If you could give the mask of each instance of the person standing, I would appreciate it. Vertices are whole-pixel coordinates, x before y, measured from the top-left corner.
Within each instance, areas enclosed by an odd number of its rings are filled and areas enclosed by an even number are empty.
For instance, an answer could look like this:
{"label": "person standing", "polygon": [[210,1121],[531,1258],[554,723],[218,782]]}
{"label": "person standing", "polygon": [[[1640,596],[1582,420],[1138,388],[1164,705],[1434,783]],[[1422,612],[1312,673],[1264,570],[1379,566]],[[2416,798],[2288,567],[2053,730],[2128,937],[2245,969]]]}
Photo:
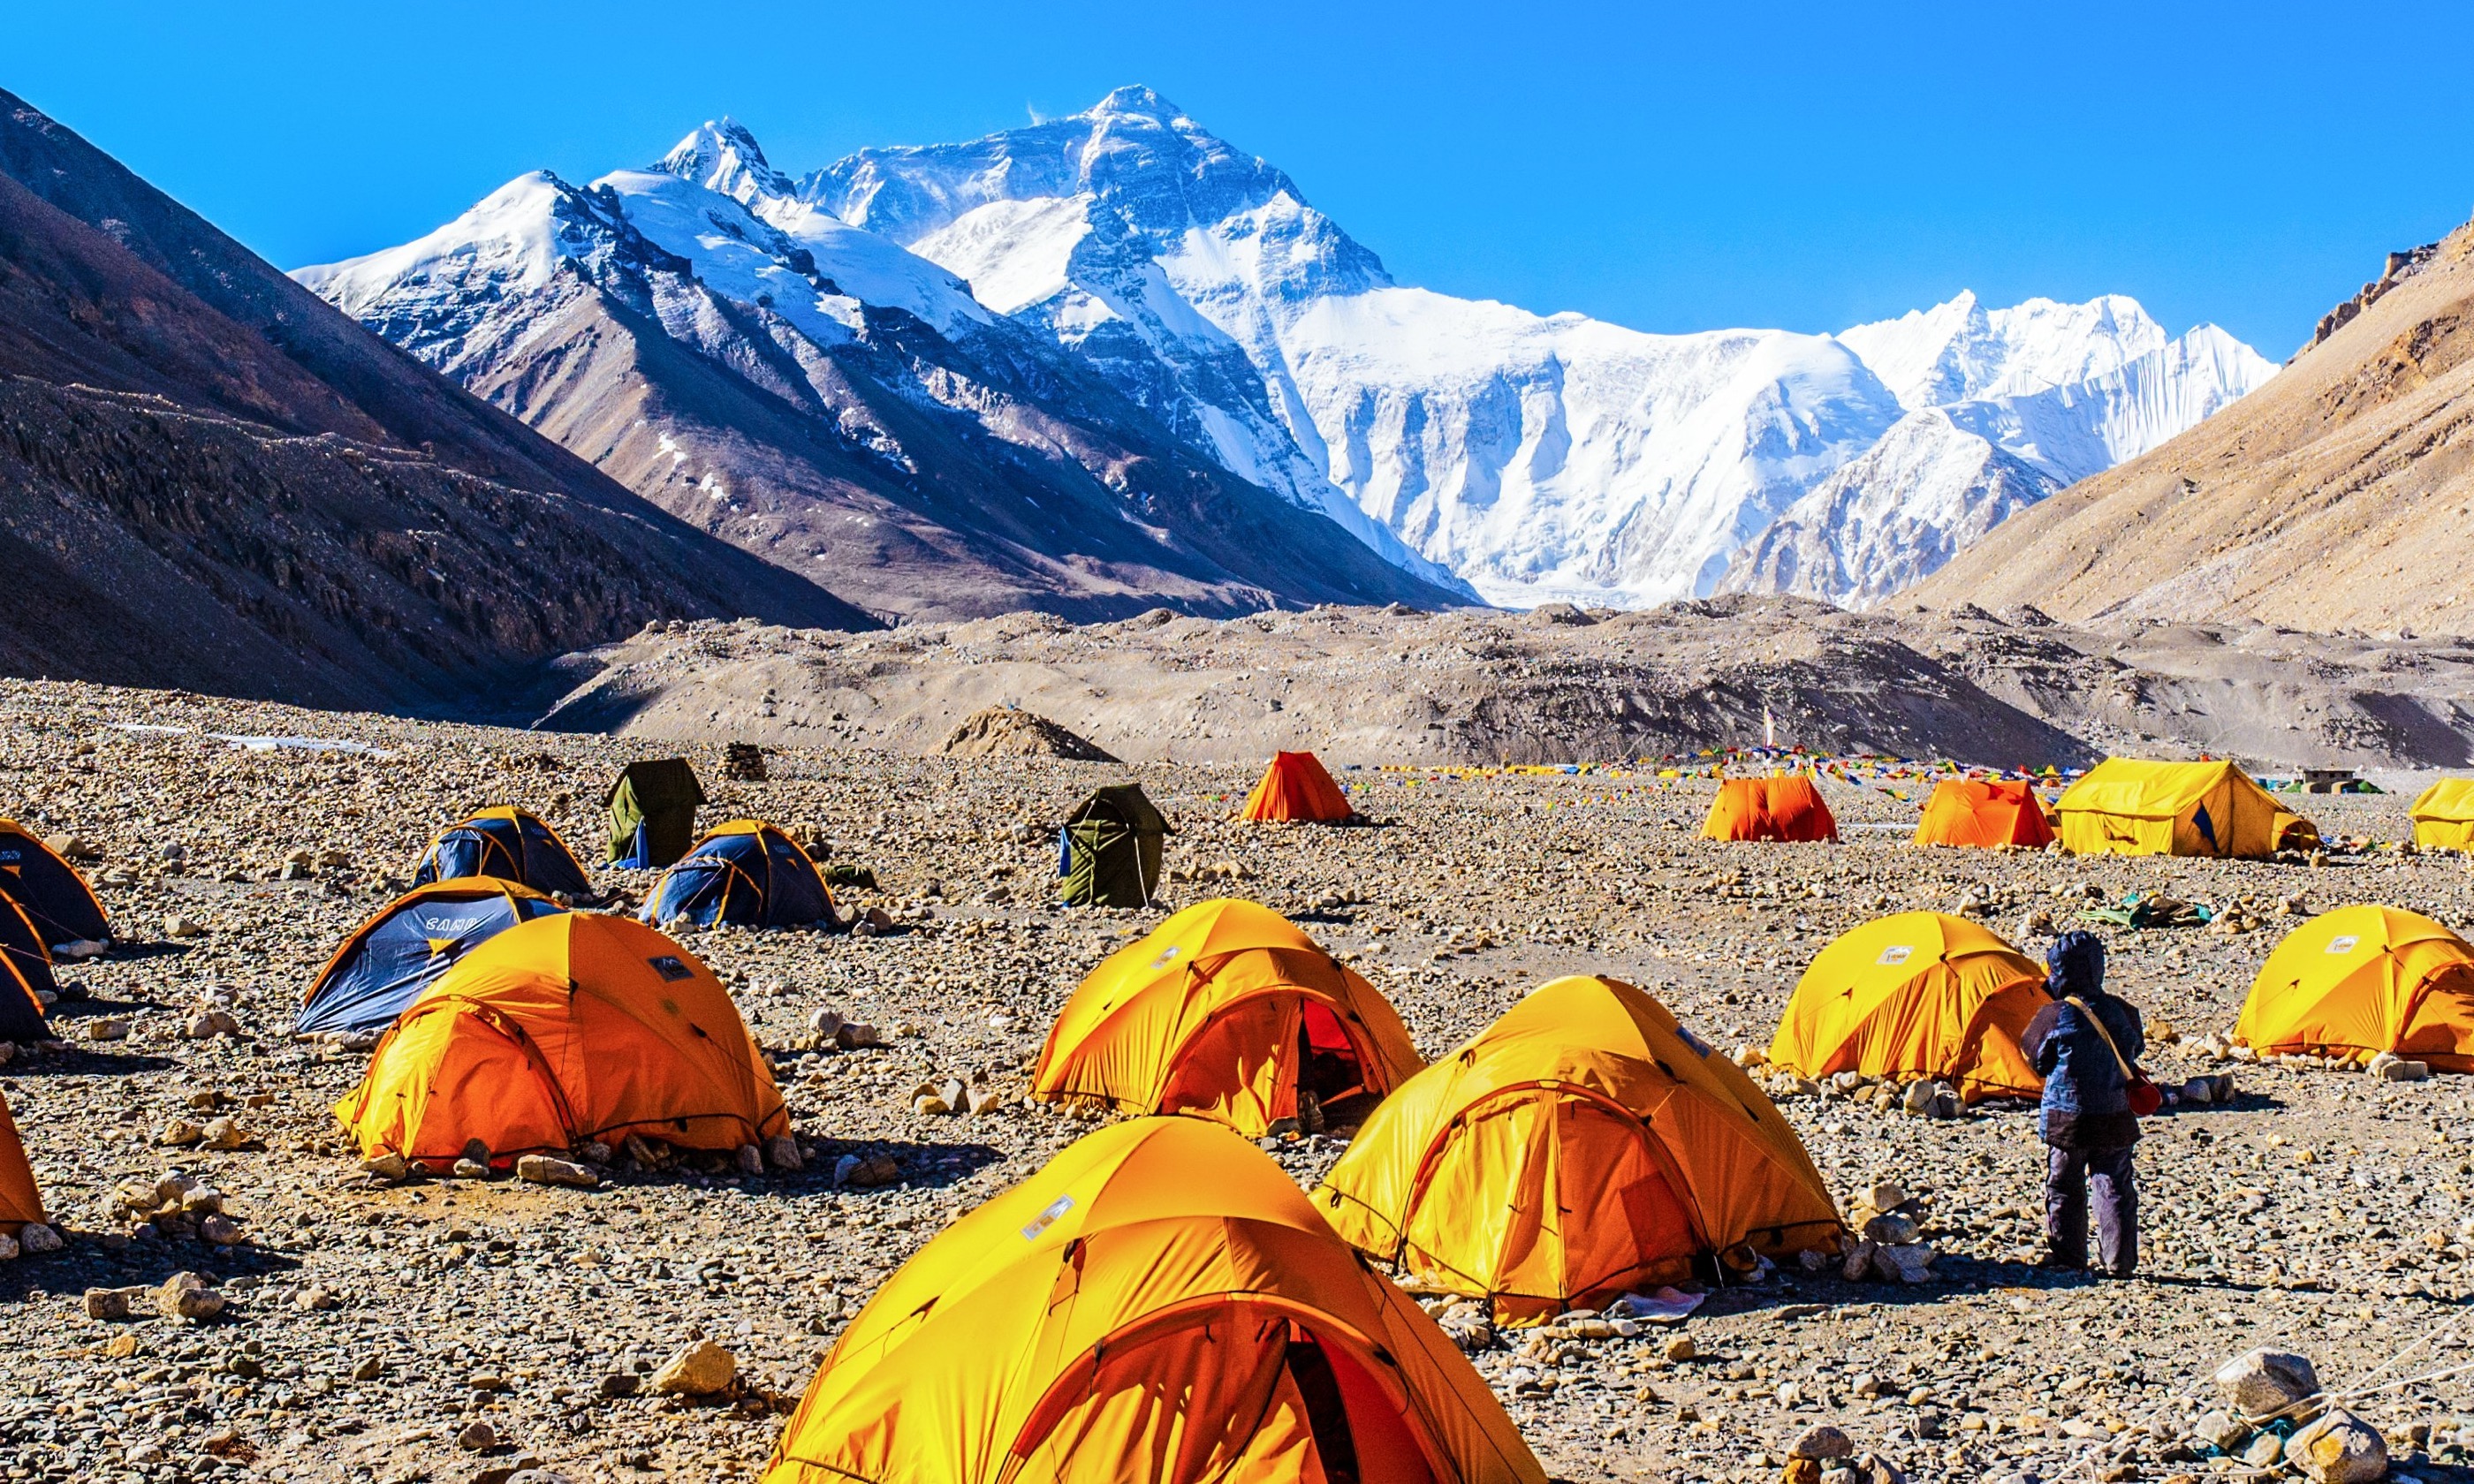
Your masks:
{"label": "person standing", "polygon": [[2114,1277],[2132,1277],[2138,1261],[2137,1193],[2133,1156],[2140,1130],[2131,1103],[2131,1068],[2145,1050],[2144,1027],[2137,1009],[2105,991],[2105,945],[2093,932],[2072,931],[2059,935],[2048,947],[2047,1003],[2037,1011],[2022,1038],[2022,1050],[2045,1081],[2038,1129],[2048,1148],[2046,1266],[2074,1271],[2087,1267],[2091,1185],[2094,1190],[2100,1265]]}

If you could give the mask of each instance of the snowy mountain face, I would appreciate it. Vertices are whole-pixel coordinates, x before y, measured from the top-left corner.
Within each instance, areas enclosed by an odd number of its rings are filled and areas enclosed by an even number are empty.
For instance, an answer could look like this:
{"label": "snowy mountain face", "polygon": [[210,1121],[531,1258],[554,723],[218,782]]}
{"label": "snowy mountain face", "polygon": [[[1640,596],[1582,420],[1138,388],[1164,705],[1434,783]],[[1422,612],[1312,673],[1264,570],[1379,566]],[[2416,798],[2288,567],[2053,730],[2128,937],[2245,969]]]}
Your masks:
{"label": "snowy mountain face", "polygon": [[[1515,606],[1558,600],[1636,608],[1722,589],[1783,590],[1861,606],[1924,575],[2008,513],[2172,437],[2266,379],[2273,366],[2209,325],[2174,339],[2127,298],[1985,308],[1973,296],[1832,336],[1756,329],[1670,336],[1404,287],[1277,169],[1230,146],[1147,88],[1122,88],[1086,112],[959,144],[867,150],[796,180],[771,166],[747,132],[726,121],[696,130],[651,171],[621,172],[582,190],[542,176],[513,183],[428,240],[301,276],[328,298],[441,367],[543,341],[559,274],[593,277],[635,251],[676,265],[604,287],[657,318],[668,335],[804,406],[825,407],[886,309],[930,328],[956,355],[905,395],[975,408],[953,382],[1043,383],[1049,410],[1099,400],[1237,481],[1328,519],[1411,581]],[[880,418],[834,406],[836,424],[869,447],[899,442]],[[981,417],[1000,439],[1015,419]]]}
{"label": "snowy mountain face", "polygon": [[[1574,602],[1640,606],[1750,580],[1728,571],[1749,543],[1845,468],[1829,500],[1907,510],[1900,539],[1847,548],[1861,574],[1814,595],[1853,602],[1919,574],[1998,512],[2155,444],[2265,379],[2273,367],[2208,326],[2175,342],[2127,298],[1986,309],[1972,297],[1833,337],[1760,331],[1653,336],[1570,314],[1549,316],[1403,287],[1273,167],[1238,152],[1148,89],[1126,88],[1086,113],[957,145],[864,151],[798,182],[797,197],[953,270],[986,307],[1035,325],[1099,364],[1208,456],[1258,482],[1367,518],[1498,603]],[[1914,412],[1941,406],[1953,416],[1904,430],[1901,449],[1856,467]]]}
{"label": "snowy mountain face", "polygon": [[1128,613],[1162,601],[1203,610],[1246,610],[1272,602],[1455,602],[1467,590],[1400,547],[1393,563],[1321,516],[1321,503],[1251,487],[1187,450],[1184,436],[1035,327],[985,307],[953,273],[800,198],[742,130],[726,121],[696,130],[654,169],[617,172],[581,187],[545,172],[519,178],[424,239],[347,262],[300,271],[297,279],[391,341],[591,459],[656,503],[883,612],[943,618],[1034,605],[1086,617]]}

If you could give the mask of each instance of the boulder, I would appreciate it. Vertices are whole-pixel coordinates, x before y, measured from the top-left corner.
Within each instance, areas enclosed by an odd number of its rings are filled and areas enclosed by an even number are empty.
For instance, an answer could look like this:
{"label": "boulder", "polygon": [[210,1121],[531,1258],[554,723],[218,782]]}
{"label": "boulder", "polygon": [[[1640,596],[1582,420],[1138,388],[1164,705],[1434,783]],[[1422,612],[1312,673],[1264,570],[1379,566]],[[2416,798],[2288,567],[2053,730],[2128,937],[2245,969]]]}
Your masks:
{"label": "boulder", "polygon": [[2247,1417],[2260,1418],[2274,1414],[2319,1392],[2320,1388],[2311,1360],[2294,1352],[2261,1347],[2228,1362],[2215,1373],[2214,1380],[2222,1398]]}
{"label": "boulder", "polygon": [[1789,1457],[1797,1459],[1841,1459],[1853,1456],[1855,1449],[1852,1440],[1840,1428],[1828,1424],[1818,1424],[1808,1428],[1791,1443],[1788,1449]]}
{"label": "boulder", "polygon": [[194,1324],[207,1323],[220,1316],[226,1305],[224,1294],[208,1285],[203,1277],[193,1272],[182,1271],[175,1274],[155,1291],[157,1309],[166,1317]]}
{"label": "boulder", "polygon": [[516,1174],[523,1182],[585,1189],[596,1188],[600,1183],[599,1175],[584,1164],[545,1155],[533,1154],[521,1157],[517,1161]]}
{"label": "boulder", "polygon": [[2389,1466],[2388,1450],[2383,1434],[2344,1408],[2335,1407],[2287,1439],[2283,1451],[2284,1461],[2319,1484],[2368,1484],[2385,1476]]}
{"label": "boulder", "polygon": [[709,1340],[700,1340],[687,1347],[662,1365],[652,1376],[652,1389],[659,1394],[702,1397],[715,1395],[728,1389],[736,1378],[736,1360],[730,1352]]}

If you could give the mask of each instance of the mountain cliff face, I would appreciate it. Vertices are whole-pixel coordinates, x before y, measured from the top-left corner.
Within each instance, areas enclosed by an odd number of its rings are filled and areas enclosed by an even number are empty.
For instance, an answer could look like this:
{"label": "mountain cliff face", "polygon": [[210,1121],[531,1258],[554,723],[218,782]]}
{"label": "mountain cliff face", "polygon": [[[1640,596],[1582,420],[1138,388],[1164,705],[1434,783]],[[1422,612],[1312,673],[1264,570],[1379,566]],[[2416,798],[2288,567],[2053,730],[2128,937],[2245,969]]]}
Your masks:
{"label": "mountain cliff face", "polygon": [[2246,618],[2295,629],[2457,634],[2474,633],[2474,525],[2465,518],[2474,491],[2474,224],[2431,246],[2390,256],[2383,276],[2323,321],[2319,336],[2264,389],[2147,453],[2079,483],[2001,527],[1915,589],[1916,601],[1942,606],[2032,602],[2068,621]]}
{"label": "mountain cliff face", "polygon": [[[1499,603],[1559,600],[1635,607],[1726,586],[1865,602],[1931,566],[2019,503],[2156,444],[2263,381],[2275,368],[2208,325],[2175,341],[2126,298],[1987,309],[1972,297],[1832,337],[1760,330],[1655,337],[1569,314],[1548,316],[1402,287],[1279,171],[1236,150],[1147,88],[1123,88],[1087,112],[962,144],[864,151],[797,182],[797,199],[910,248],[967,280],[979,301],[1084,353],[1214,460],[1275,487],[1352,508]],[[1842,577],[1782,587],[1781,564],[1746,548],[1792,506],[1818,494],[1780,541],[1828,547]],[[1864,508],[1901,514],[1867,541],[1826,523],[1855,494]],[[1951,417],[1904,429],[1908,455],[1859,462],[1916,411],[1947,407]],[[1939,436],[1952,445],[1941,458],[1918,460],[1911,445]]]}
{"label": "mountain cliff face", "polygon": [[300,281],[414,355],[573,450],[669,512],[888,615],[953,617],[1034,607],[1077,616],[1122,615],[1162,603],[1211,613],[1326,601],[1447,605],[1468,596],[1438,569],[1395,566],[1312,511],[1195,454],[1136,397],[1031,330],[982,306],[951,273],[792,197],[743,130],[717,124],[692,133],[657,169],[618,172],[581,187],[542,173],[513,181],[434,234],[394,250],[299,274]]}
{"label": "mountain cliff face", "polygon": [[13,600],[0,607],[0,669],[341,706],[490,706],[534,660],[639,630],[648,619],[755,616],[832,627],[869,621],[830,594],[656,514],[591,468],[376,339],[28,104],[0,93],[0,562]]}

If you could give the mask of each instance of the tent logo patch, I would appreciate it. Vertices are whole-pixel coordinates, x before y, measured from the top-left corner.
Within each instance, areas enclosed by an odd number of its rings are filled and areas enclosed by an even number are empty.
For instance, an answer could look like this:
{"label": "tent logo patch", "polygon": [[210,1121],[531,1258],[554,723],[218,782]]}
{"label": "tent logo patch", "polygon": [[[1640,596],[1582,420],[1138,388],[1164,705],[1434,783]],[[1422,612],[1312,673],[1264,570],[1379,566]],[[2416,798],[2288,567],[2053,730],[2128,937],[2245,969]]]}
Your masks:
{"label": "tent logo patch", "polygon": [[1172,945],[1167,947],[1152,962],[1151,969],[1161,969],[1170,966],[1182,953],[1182,945]]}
{"label": "tent logo patch", "polygon": [[1071,1194],[1061,1196],[1041,1210],[1031,1223],[1021,1229],[1021,1234],[1026,1241],[1034,1240],[1051,1226],[1073,1209],[1076,1204]]}
{"label": "tent logo patch", "polygon": [[1884,948],[1876,963],[1884,966],[1893,966],[1904,964],[1911,957],[1913,950],[1912,945],[1895,945]]}
{"label": "tent logo patch", "polygon": [[674,982],[692,978],[693,971],[676,956],[664,955],[647,959],[648,964],[666,981]]}
{"label": "tent logo patch", "polygon": [[2341,955],[2349,953],[2355,949],[2361,941],[2359,935],[2345,935],[2332,939],[2325,951],[2332,955]]}

